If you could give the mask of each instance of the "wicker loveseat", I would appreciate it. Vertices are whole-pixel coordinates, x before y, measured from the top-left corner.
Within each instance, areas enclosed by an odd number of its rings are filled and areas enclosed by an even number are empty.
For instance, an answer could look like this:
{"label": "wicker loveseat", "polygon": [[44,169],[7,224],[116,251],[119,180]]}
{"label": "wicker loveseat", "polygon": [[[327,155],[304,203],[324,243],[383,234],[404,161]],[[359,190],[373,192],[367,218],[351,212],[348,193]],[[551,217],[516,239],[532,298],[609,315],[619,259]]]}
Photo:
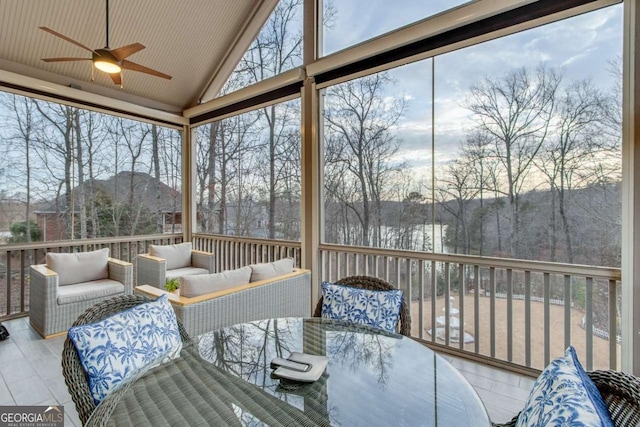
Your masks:
{"label": "wicker loveseat", "polygon": [[188,333],[193,337],[208,331],[246,322],[268,318],[287,317],[308,317],[311,310],[311,275],[309,270],[295,269],[291,273],[279,275],[265,280],[260,280],[219,290],[194,297],[181,296],[179,290],[174,293],[168,292],[149,285],[137,286],[133,292],[154,298],[167,293],[176,314]]}

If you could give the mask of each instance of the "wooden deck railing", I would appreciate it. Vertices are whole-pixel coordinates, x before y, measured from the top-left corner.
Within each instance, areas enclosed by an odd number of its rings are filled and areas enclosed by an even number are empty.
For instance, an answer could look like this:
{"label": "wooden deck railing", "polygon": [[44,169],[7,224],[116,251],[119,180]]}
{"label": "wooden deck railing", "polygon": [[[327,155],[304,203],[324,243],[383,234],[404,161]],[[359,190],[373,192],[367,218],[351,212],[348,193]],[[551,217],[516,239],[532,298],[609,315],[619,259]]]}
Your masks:
{"label": "wooden deck railing", "polygon": [[172,244],[182,242],[182,234],[162,234],[160,235],[130,236],[125,237],[47,242],[0,246],[0,320],[28,315],[29,299],[29,265],[44,263],[46,252],[84,252],[109,247],[111,257],[132,262],[137,254],[148,252],[149,244]]}

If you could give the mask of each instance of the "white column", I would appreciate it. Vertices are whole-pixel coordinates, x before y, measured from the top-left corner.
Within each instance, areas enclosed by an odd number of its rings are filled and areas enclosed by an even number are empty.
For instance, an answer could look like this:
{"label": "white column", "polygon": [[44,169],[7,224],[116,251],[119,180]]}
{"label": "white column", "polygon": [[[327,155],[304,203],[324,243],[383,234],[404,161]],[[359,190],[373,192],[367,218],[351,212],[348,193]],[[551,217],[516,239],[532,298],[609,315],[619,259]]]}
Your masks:
{"label": "white column", "polygon": [[622,212],[622,325],[622,370],[640,377],[640,170],[640,116],[640,95],[639,91],[640,63],[640,54],[638,50],[640,35],[640,29],[637,24],[640,11],[640,0],[624,0],[623,93],[623,140],[622,157],[623,161]]}

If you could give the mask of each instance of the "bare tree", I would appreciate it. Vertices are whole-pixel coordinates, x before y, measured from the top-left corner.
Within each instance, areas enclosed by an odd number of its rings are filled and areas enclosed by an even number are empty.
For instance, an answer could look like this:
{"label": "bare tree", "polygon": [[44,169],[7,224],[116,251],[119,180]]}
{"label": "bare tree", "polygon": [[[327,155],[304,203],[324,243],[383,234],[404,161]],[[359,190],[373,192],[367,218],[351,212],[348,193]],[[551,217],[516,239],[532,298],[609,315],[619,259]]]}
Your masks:
{"label": "bare tree", "polygon": [[525,186],[535,158],[547,136],[554,105],[556,91],[561,78],[554,70],[550,70],[541,65],[533,72],[523,68],[508,73],[502,77],[494,78],[488,77],[471,87],[469,96],[463,105],[472,112],[478,130],[491,136],[493,143],[493,154],[501,163],[507,179],[505,193],[508,202],[510,227],[510,252],[512,256],[519,256],[520,209],[520,195],[526,190]]}
{"label": "bare tree", "polygon": [[361,229],[361,237],[359,243],[366,246],[379,244],[381,195],[385,181],[391,173],[401,169],[402,165],[393,162],[393,156],[398,152],[399,142],[393,132],[394,127],[403,113],[405,106],[404,98],[398,96],[391,101],[383,97],[385,86],[392,82],[386,73],[378,73],[331,87],[327,92],[324,115],[326,125],[325,137],[330,139],[334,138],[339,148],[335,161],[344,163],[347,172],[356,181],[358,191],[352,194],[352,202],[344,202],[357,218]]}
{"label": "bare tree", "polygon": [[437,190],[437,199],[439,204],[454,217],[453,232],[449,227],[447,234],[453,238],[449,238],[449,246],[453,247],[455,253],[460,253],[459,246],[462,246],[462,253],[466,254],[470,254],[472,245],[469,223],[470,219],[469,206],[479,193],[479,185],[476,181],[476,175],[474,169],[465,162],[458,159],[451,161],[444,166],[441,177],[438,181]]}
{"label": "bare tree", "polygon": [[31,147],[34,142],[36,129],[35,129],[37,117],[36,118],[35,106],[32,101],[24,97],[12,94],[4,94],[0,99],[0,105],[4,106],[11,116],[9,123],[9,127],[11,130],[10,140],[12,144],[12,148],[20,150],[24,156],[20,159],[24,161],[24,169],[22,167],[14,169],[24,170],[25,187],[25,213],[24,220],[26,228],[25,232],[26,242],[31,242],[31,223],[32,177],[32,171],[33,163],[31,151]]}
{"label": "bare tree", "polygon": [[556,220],[555,222],[557,196],[557,210],[559,214],[564,237],[566,261],[574,263],[574,254],[571,225],[569,219],[567,197],[570,190],[584,185],[580,178],[580,172],[584,170],[592,155],[601,151],[604,146],[601,134],[603,112],[605,105],[605,98],[590,80],[581,80],[569,84],[558,98],[553,120],[553,133],[546,141],[540,154],[535,161],[538,167],[548,179],[552,196],[551,222],[551,256],[553,261],[557,261]]}

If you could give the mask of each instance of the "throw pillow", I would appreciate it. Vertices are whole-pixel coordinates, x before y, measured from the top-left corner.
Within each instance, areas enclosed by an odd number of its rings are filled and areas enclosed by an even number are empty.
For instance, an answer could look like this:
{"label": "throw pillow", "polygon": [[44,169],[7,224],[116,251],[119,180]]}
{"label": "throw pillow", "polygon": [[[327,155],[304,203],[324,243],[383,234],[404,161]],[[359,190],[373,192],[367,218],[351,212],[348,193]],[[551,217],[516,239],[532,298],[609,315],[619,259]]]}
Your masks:
{"label": "throw pillow", "polygon": [[50,252],[46,254],[46,266],[58,274],[59,278],[59,284],[60,286],[86,282],[109,278],[108,266],[109,248],[104,248],[99,250],[86,252],[72,253],[54,253]]}
{"label": "throw pillow", "polygon": [[192,242],[185,242],[185,243],[170,245],[150,245],[149,250],[149,255],[165,259],[166,265],[166,269],[169,270],[179,268],[183,268],[191,266],[191,260]]}
{"label": "throw pillow", "polygon": [[516,427],[525,426],[565,426],[563,425],[613,427],[609,412],[596,386],[583,369],[578,359],[574,348],[570,346],[565,352],[564,357],[555,359],[545,368],[536,381],[522,411],[517,420]]}
{"label": "throw pillow", "polygon": [[221,272],[222,273],[190,275],[180,277],[180,295],[184,297],[194,297],[205,294],[249,283],[251,275],[251,268],[247,266],[239,269]]}
{"label": "throw pillow", "polygon": [[402,290],[375,291],[323,282],[322,287],[322,295],[323,299],[321,315],[326,318],[347,320],[355,323],[377,327],[394,333],[398,323],[403,294]]}
{"label": "throw pillow", "polygon": [[87,375],[90,390],[95,403],[99,404],[107,395],[122,383],[153,367],[178,357],[182,348],[182,343],[177,324],[176,316],[165,294],[154,301],[141,304],[95,323],[72,327],[68,330],[68,335],[76,347],[80,361]]}
{"label": "throw pillow", "polygon": [[293,270],[293,258],[286,258],[274,262],[249,265],[252,269],[251,282],[270,279],[270,278],[285,274],[291,273]]}

